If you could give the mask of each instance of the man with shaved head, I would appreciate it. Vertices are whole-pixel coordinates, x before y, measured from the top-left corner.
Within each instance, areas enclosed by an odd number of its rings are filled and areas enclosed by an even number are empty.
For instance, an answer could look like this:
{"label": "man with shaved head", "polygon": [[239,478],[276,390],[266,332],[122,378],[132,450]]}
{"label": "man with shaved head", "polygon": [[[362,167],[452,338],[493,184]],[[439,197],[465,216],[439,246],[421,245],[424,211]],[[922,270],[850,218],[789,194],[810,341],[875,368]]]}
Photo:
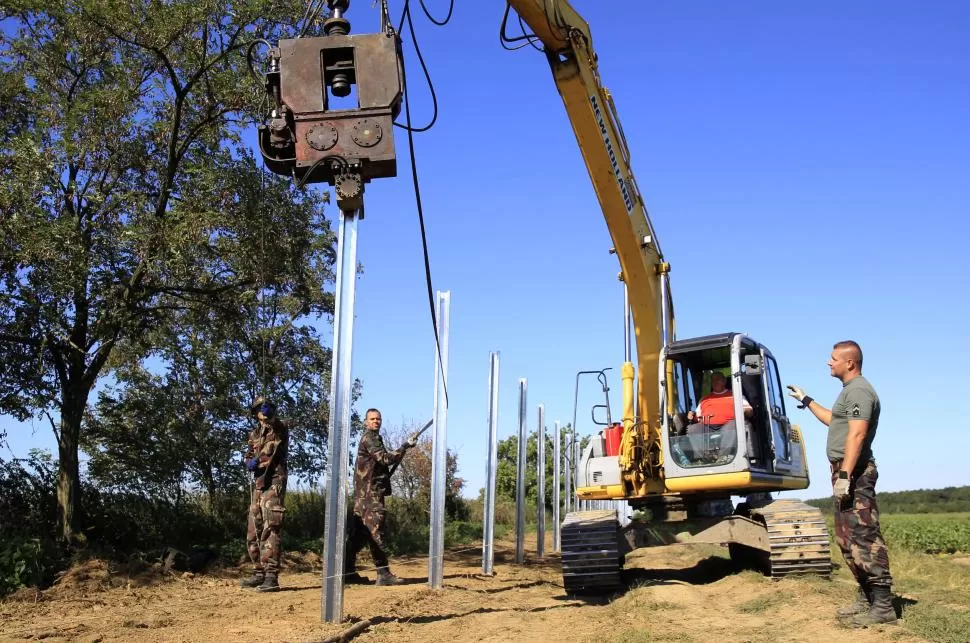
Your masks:
{"label": "man with shaved head", "polygon": [[863,353],[858,343],[848,340],[835,343],[828,363],[832,376],[842,381],[842,389],[831,410],[820,405],[796,386],[788,385],[791,395],[828,427],[827,454],[830,461],[835,502],[835,523],[836,541],[848,566],[859,584],[859,596],[852,606],[838,610],[839,617],[851,617],[850,625],[859,627],[896,622],[896,614],[891,601],[891,579],[887,548],[880,529],[875,490],[878,473],[872,451],[881,409],[879,398],[871,384],[862,375]]}

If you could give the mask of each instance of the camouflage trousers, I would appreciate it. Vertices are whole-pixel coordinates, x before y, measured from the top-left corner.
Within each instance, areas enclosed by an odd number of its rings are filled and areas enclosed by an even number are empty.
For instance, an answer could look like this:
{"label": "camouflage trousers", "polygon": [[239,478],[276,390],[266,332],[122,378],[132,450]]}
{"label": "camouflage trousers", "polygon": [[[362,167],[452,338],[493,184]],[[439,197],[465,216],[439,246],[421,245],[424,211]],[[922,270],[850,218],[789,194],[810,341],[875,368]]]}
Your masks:
{"label": "camouflage trousers", "polygon": [[285,486],[275,485],[263,490],[254,486],[248,516],[247,541],[247,551],[256,571],[262,571],[268,574],[278,574],[281,566],[281,531],[283,523]]}
{"label": "camouflage trousers", "polygon": [[[843,500],[835,499],[835,538],[849,569],[861,586],[883,585],[888,587],[893,583],[890,573],[888,551],[881,532],[875,489],[878,473],[875,462],[870,460],[862,470],[857,467],[857,474],[849,489],[849,496]],[[833,486],[838,476],[838,463],[834,463],[832,476]]]}
{"label": "camouflage trousers", "polygon": [[384,567],[388,566],[388,558],[384,548],[384,526],[386,514],[386,509],[382,500],[370,499],[366,501],[358,500],[348,518],[345,546],[345,559],[344,570],[345,574],[353,573],[356,568],[356,557],[358,552],[367,544],[376,567]]}

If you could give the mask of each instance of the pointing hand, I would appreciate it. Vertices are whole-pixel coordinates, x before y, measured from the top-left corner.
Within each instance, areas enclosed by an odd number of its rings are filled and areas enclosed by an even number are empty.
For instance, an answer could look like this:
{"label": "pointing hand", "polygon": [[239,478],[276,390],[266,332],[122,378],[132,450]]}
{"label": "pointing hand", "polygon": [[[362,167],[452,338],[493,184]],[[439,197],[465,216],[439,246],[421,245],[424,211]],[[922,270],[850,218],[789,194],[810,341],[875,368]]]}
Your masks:
{"label": "pointing hand", "polygon": [[813,399],[804,392],[800,387],[793,385],[789,385],[786,387],[790,390],[789,395],[799,402],[800,404],[799,408],[808,408]]}

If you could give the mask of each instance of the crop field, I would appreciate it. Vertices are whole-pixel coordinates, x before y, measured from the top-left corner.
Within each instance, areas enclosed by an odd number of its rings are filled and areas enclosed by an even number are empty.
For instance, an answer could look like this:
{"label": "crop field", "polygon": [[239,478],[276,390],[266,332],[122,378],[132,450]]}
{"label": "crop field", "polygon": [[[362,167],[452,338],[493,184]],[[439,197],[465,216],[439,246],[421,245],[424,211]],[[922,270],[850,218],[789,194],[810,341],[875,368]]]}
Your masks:
{"label": "crop field", "polygon": [[[916,553],[943,554],[970,553],[970,513],[924,513],[920,514],[880,514],[880,521],[883,534],[890,547]],[[832,516],[829,512],[826,517],[830,533],[834,533]]]}
{"label": "crop field", "polygon": [[884,515],[880,517],[885,538],[897,547],[918,553],[939,554],[970,553],[970,513],[950,513],[948,514],[910,514]]}

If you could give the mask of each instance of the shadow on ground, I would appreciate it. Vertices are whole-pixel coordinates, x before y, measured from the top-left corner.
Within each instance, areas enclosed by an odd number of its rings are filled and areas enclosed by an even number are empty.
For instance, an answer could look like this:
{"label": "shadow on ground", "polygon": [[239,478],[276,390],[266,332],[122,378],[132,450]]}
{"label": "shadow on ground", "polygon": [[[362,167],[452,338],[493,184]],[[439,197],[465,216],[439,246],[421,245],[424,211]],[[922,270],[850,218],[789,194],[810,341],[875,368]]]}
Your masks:
{"label": "shadow on ground", "polygon": [[740,567],[729,559],[717,556],[711,556],[699,561],[693,566],[685,568],[645,569],[635,568],[625,569],[621,572],[623,580],[628,589],[643,585],[658,585],[676,583],[685,583],[695,585],[702,585],[716,582],[728,576],[738,573]]}

